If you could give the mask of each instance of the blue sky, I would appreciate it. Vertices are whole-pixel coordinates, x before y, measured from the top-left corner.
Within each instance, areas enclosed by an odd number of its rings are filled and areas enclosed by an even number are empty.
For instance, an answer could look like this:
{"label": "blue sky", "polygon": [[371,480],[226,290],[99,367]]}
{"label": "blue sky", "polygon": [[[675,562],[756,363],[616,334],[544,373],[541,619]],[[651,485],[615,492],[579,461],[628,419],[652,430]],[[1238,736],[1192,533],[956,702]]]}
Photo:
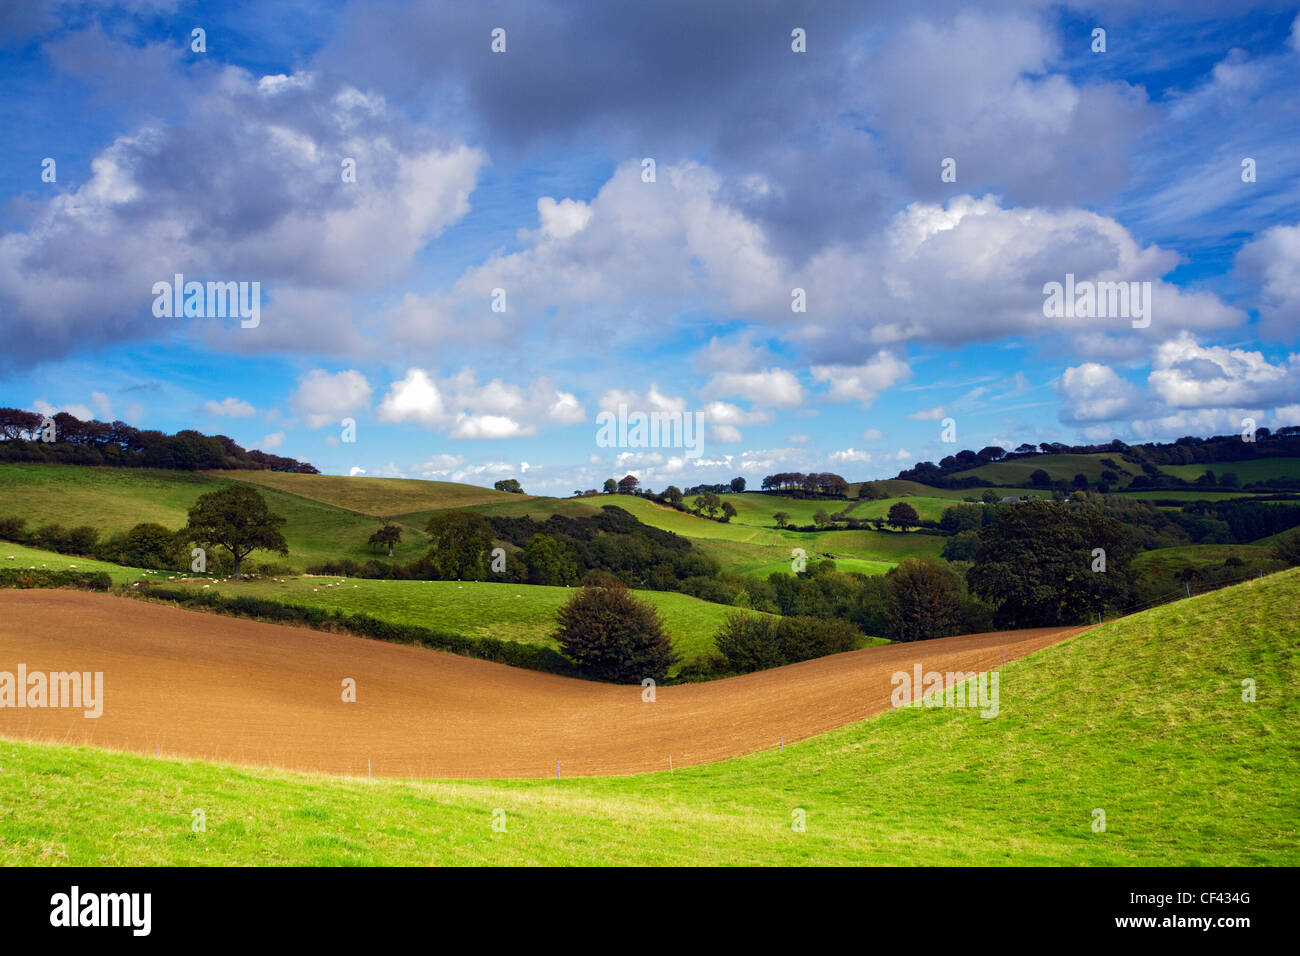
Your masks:
{"label": "blue sky", "polygon": [[[632,471],[653,489],[791,470],[836,470],[851,479],[881,477],[964,448],[1046,441],[1164,440],[1300,422],[1300,4],[1271,3],[919,4],[730,2],[641,4],[508,2],[194,3],[44,1],[0,13],[0,332],[0,404],[104,418],[165,430],[193,427],[314,463],[322,471],[462,480],[482,484],[517,476],[529,491],[565,494]],[[260,282],[261,322],[155,316],[153,286],[179,272],[191,280]],[[621,404],[632,410],[703,414],[703,452],[598,446],[596,416]],[[1136,328],[1125,316],[1046,317],[1043,286],[1071,274],[1081,281],[1150,284],[1150,325]],[[342,419],[356,420],[356,442],[343,441]],[[940,441],[944,420],[955,423],[956,444]],[[803,289],[807,311],[791,311],[793,289]],[[505,52],[490,49],[496,27],[505,29]],[[505,290],[505,311],[492,311],[493,289]],[[805,31],[806,51],[792,50],[793,29]]]}

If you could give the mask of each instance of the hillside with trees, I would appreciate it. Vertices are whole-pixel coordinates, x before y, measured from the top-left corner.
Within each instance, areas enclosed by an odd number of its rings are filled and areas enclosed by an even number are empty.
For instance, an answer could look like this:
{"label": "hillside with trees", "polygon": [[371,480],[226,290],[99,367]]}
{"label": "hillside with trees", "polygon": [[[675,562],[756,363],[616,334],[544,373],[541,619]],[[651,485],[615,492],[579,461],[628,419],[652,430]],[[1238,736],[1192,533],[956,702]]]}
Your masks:
{"label": "hillside with trees", "polygon": [[96,420],[83,421],[64,411],[51,416],[14,408],[0,408],[0,462],[39,462],[79,465],[165,469],[188,471],[245,469],[317,474],[317,469],[305,462],[256,450],[247,450],[225,435],[208,436],[190,428],[171,435],[155,430],[140,430],[121,421],[107,423]]}

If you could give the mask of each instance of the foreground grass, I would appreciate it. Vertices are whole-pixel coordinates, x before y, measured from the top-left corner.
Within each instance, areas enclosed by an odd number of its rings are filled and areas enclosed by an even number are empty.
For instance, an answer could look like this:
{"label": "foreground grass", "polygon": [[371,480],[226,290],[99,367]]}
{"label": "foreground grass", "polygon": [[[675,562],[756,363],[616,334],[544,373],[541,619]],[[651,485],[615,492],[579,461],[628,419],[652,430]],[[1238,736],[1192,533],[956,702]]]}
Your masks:
{"label": "foreground grass", "polygon": [[[905,709],[744,759],[635,777],[528,781],[375,781],[284,773],[0,740],[0,862],[7,864],[139,865],[192,864],[811,864],[1300,865],[1300,669],[1294,605],[1300,594],[1299,569],[1120,620],[1006,666],[1001,685],[1001,714],[988,721],[965,709]],[[1257,702],[1242,702],[1242,680],[1256,681]],[[1106,832],[1092,832],[1094,809],[1106,811]],[[193,811],[206,814],[206,833],[192,832]],[[505,813],[506,832],[492,831],[493,810]],[[796,810],[806,813],[806,833],[791,828]]]}

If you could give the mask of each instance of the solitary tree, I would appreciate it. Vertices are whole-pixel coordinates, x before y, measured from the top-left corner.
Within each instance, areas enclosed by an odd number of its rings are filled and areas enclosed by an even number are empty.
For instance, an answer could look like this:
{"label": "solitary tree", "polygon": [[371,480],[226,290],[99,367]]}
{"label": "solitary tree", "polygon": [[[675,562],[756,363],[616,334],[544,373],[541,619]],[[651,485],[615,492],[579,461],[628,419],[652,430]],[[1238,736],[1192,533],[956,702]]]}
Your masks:
{"label": "solitary tree", "polygon": [[663,491],[663,497],[666,502],[675,507],[679,506],[683,499],[683,492],[674,485],[670,485]]}
{"label": "solitary tree", "polygon": [[891,506],[888,512],[887,523],[901,530],[907,527],[917,526],[919,522],[919,515],[913,507],[905,502],[898,502]]}
{"label": "solitary tree", "polygon": [[617,493],[628,495],[633,493],[639,485],[639,480],[634,475],[628,474],[616,484]]}
{"label": "solitary tree", "polygon": [[564,652],[577,663],[584,673],[595,679],[623,683],[639,682],[647,678],[662,682],[677,658],[657,611],[635,599],[625,587],[585,587],[559,610],[556,638]]}
{"label": "solitary tree", "polygon": [[735,493],[741,493],[745,491],[746,485],[746,481],[743,476],[739,476],[732,479],[730,483],[731,490]]}
{"label": "solitary tree", "polygon": [[400,543],[402,532],[401,527],[386,521],[384,526],[369,537],[368,542],[372,547],[387,547],[387,557],[393,557],[395,543]]}
{"label": "solitary tree", "polygon": [[712,492],[705,492],[699,500],[702,509],[710,518],[715,517],[722,504],[721,499],[718,495]]}
{"label": "solitary tree", "polygon": [[615,494],[618,490],[618,484],[614,479],[610,478],[603,483],[603,491],[607,494]]}
{"label": "solitary tree", "polygon": [[495,481],[494,486],[495,490],[512,493],[523,494],[524,492],[518,480],[513,478]]}
{"label": "solitary tree", "polygon": [[788,524],[791,516],[785,512],[781,511],[774,514],[773,517],[780,528],[785,528]]}
{"label": "solitary tree", "polygon": [[284,518],[270,513],[263,496],[248,484],[233,484],[227,487],[201,495],[188,513],[188,523],[182,531],[184,538],[204,547],[220,546],[228,550],[234,561],[234,578],[240,578],[242,562],[252,551],[260,549],[273,551],[283,555],[288,553],[287,544],[279,529],[285,522]]}

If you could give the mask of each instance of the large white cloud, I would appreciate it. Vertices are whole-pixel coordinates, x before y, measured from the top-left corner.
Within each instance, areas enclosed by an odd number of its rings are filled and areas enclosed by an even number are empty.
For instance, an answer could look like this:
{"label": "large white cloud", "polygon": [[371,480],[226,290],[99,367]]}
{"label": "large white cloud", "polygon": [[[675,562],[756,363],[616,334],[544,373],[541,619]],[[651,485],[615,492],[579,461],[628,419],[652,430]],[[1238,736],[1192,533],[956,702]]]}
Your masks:
{"label": "large white cloud", "polygon": [[816,381],[829,383],[826,400],[832,402],[858,401],[865,407],[870,406],[879,394],[898,382],[907,380],[911,374],[911,368],[899,357],[885,350],[881,350],[868,361],[860,365],[815,365],[810,370]]}
{"label": "large white cloud", "polygon": [[547,378],[539,378],[526,387],[494,379],[480,386],[473,370],[465,369],[441,382],[424,369],[410,367],[402,379],[392,382],[378,409],[379,421],[389,423],[414,423],[429,427],[449,430],[451,437],[469,439],[503,439],[536,434],[540,425],[571,425],[586,421],[586,410],[574,394],[559,389]]}
{"label": "large white cloud", "polygon": [[1236,260],[1237,269],[1260,285],[1260,308],[1262,333],[1283,341],[1295,341],[1300,335],[1300,225],[1292,226],[1277,226],[1269,229],[1241,249]]}
{"label": "large white cloud", "polygon": [[1270,364],[1261,352],[1215,346],[1201,346],[1188,334],[1159,345],[1148,380],[1153,394],[1171,408],[1205,408],[1256,405],[1274,406],[1296,400],[1300,395],[1300,354],[1290,354],[1282,364]]}
{"label": "large white cloud", "polygon": [[309,427],[318,428],[328,425],[337,425],[342,419],[369,405],[373,388],[361,372],[351,369],[333,373],[320,369],[314,369],[301,379],[296,390],[290,399],[290,404],[296,413],[304,417]]}
{"label": "large white cloud", "polygon": [[804,402],[805,392],[797,377],[787,369],[773,368],[748,372],[719,372],[701,390],[706,396],[741,397],[761,407],[791,408],[800,406]]}
{"label": "large white cloud", "polygon": [[1062,403],[1061,416],[1063,421],[1081,423],[1118,420],[1140,411],[1143,400],[1141,390],[1106,365],[1090,362],[1075,367],[1067,368],[1055,384]]}

